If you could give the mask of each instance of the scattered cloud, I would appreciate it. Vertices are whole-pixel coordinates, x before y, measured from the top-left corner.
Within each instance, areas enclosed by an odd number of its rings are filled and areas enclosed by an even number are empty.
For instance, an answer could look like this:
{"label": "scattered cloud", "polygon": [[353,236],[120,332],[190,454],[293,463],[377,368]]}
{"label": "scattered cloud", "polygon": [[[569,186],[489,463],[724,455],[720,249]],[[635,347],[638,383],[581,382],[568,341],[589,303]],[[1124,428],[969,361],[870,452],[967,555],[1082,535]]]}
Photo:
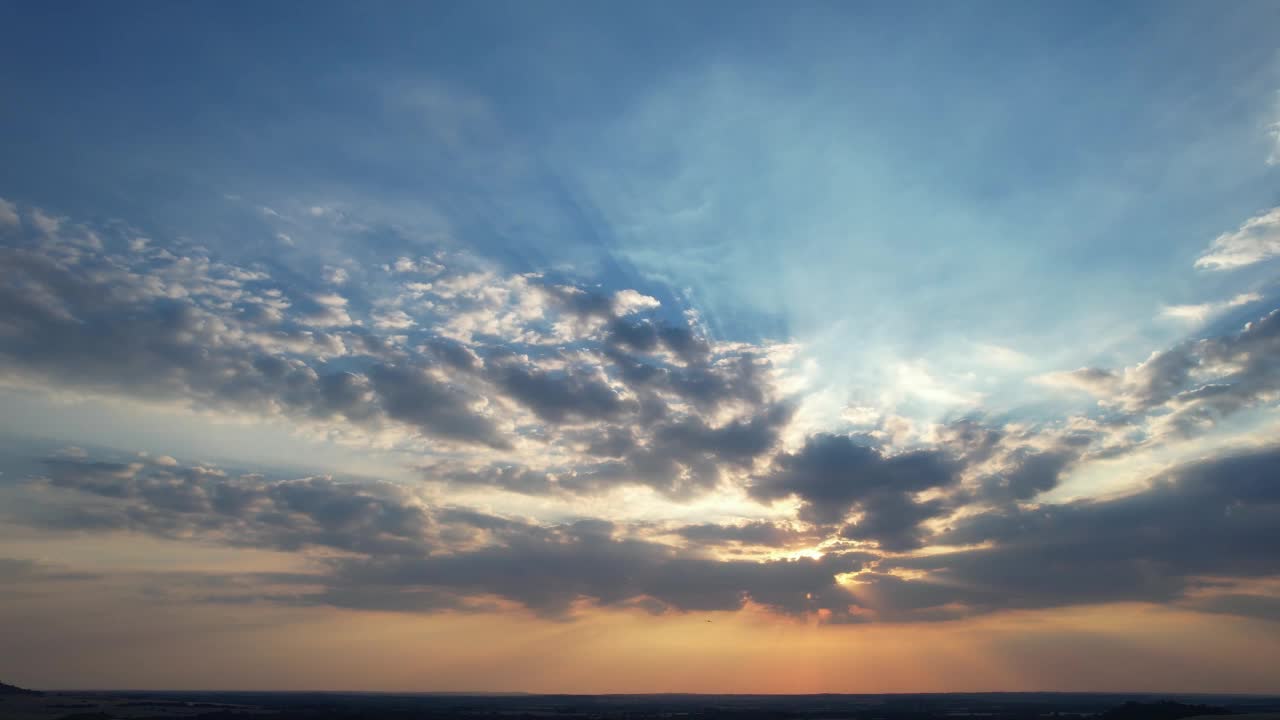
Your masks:
{"label": "scattered cloud", "polygon": [[662,304],[655,298],[644,295],[632,289],[625,289],[615,293],[613,299],[613,311],[618,315],[625,315],[657,309]]}
{"label": "scattered cloud", "polygon": [[1195,263],[1196,268],[1214,270],[1229,270],[1258,263],[1280,254],[1280,206],[1249,219],[1237,230],[1219,235]]}
{"label": "scattered cloud", "polygon": [[1239,294],[1227,300],[1190,305],[1164,306],[1160,316],[1185,322],[1195,325],[1199,325],[1226,310],[1258,302],[1264,298],[1258,293],[1251,292]]}
{"label": "scattered cloud", "polygon": [[17,211],[17,207],[12,203],[0,197],[0,227],[16,228],[20,226],[21,221]]}

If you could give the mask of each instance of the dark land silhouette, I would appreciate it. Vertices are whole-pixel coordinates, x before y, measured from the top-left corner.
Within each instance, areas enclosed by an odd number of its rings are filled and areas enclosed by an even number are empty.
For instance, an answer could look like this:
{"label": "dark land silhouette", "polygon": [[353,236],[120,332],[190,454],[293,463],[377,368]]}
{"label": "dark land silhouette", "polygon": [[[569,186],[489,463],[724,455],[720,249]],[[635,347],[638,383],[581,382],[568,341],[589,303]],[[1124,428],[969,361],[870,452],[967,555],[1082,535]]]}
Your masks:
{"label": "dark land silhouette", "polygon": [[381,720],[442,720],[456,718],[471,720],[640,720],[658,718],[682,720],[1179,720],[1230,715],[1237,720],[1280,720],[1280,697],[1232,695],[1158,695],[1142,693],[1002,693],[770,695],[575,695],[428,693],[140,691],[32,691],[0,683],[0,720]]}

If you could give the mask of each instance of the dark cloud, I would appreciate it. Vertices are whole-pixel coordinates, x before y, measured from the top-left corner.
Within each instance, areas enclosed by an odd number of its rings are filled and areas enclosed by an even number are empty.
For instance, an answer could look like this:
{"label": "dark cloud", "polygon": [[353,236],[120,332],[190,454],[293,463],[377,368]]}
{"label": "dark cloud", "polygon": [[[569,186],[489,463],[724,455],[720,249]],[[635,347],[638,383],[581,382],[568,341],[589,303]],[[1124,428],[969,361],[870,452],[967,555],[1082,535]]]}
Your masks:
{"label": "dark cloud", "polygon": [[628,428],[617,426],[609,426],[592,432],[587,438],[586,453],[593,456],[615,458],[623,456],[636,446],[635,434]]}
{"label": "dark cloud", "polygon": [[874,541],[881,549],[894,552],[916,549],[924,545],[929,534],[923,525],[926,521],[946,514],[953,508],[949,503],[940,499],[914,500],[906,493],[879,490],[866,494],[859,502],[860,515],[856,522],[846,525],[840,532],[840,537],[853,540]]}
{"label": "dark cloud", "polygon": [[776,548],[792,547],[806,543],[812,544],[821,538],[821,534],[810,530],[800,530],[790,524],[765,521],[752,521],[734,525],[708,523],[688,525],[677,528],[674,533],[696,545],[712,546],[732,544]]}
{"label": "dark cloud", "polygon": [[651,353],[659,349],[666,349],[687,365],[705,364],[712,353],[709,343],[687,326],[676,325],[648,319],[636,319],[615,316],[610,319],[606,333],[606,343],[620,350],[624,349],[644,353]]}
{"label": "dark cloud", "polygon": [[15,585],[43,581],[77,581],[98,579],[99,575],[91,573],[69,571],[43,562],[22,558],[0,557],[0,585]]}
{"label": "dark cloud", "polygon": [[502,545],[454,555],[344,559],[334,562],[336,583],[356,588],[367,586],[456,589],[470,594],[493,595],[513,600],[544,615],[563,616],[577,600],[587,600],[600,605],[631,605],[643,597],[657,602],[660,608],[687,611],[737,610],[749,600],[786,613],[800,614],[826,607],[844,611],[850,599],[840,588],[834,575],[860,569],[862,558],[831,555],[819,560],[725,561],[686,553],[650,542],[615,538],[602,527],[570,526],[535,530],[506,539]]}
{"label": "dark cloud", "polygon": [[887,549],[905,549],[918,546],[923,535],[920,523],[945,512],[946,506],[942,502],[916,500],[915,495],[923,491],[950,486],[957,481],[959,468],[951,457],[939,450],[919,450],[890,455],[852,436],[820,434],[811,436],[798,452],[782,454],[776,459],[770,472],[754,479],[749,492],[758,499],[768,501],[790,497],[802,500],[800,517],[809,522],[828,524],[843,522],[855,509],[863,515],[853,526],[844,531],[845,536],[876,541]]}
{"label": "dark cloud", "polygon": [[409,366],[396,367],[377,365],[370,368],[368,375],[387,415],[392,418],[442,437],[463,440],[480,441],[493,447],[509,447],[509,442],[500,436],[490,420],[478,414],[469,407],[479,400],[456,386],[440,381],[421,368]]}
{"label": "dark cloud", "polygon": [[[616,426],[594,436],[587,452],[594,457],[567,466],[540,471],[502,463],[478,469],[425,468],[425,478],[473,485],[486,485],[531,495],[558,494],[594,494],[625,485],[644,485],[673,498],[685,498],[713,489],[725,478],[727,469],[749,470],[757,458],[767,455],[776,446],[780,430],[789,421],[792,411],[789,406],[777,405],[761,411],[751,418],[713,427],[697,416],[656,423],[647,429],[647,435],[639,438]],[[594,459],[602,456],[610,459],[601,461]]]}
{"label": "dark cloud", "polygon": [[1057,487],[1065,472],[1084,456],[1093,440],[1089,435],[1078,434],[1061,437],[1038,438],[1046,441],[1039,446],[1016,446],[1003,452],[1000,457],[999,469],[983,475],[976,499],[999,503],[1004,503],[1030,500],[1042,493]]}
{"label": "dark cloud", "polygon": [[1182,604],[1186,607],[1202,612],[1223,614],[1254,618],[1280,623],[1280,596],[1245,593],[1228,593],[1197,598]]}
{"label": "dark cloud", "polygon": [[476,469],[446,469],[442,471],[435,468],[424,468],[424,475],[427,480],[448,482],[459,485],[473,485],[494,487],[528,495],[549,495],[557,492],[559,487],[555,476],[547,472],[543,472],[508,464],[499,464]]}
{"label": "dark cloud", "polygon": [[445,364],[458,370],[467,371],[474,371],[480,367],[480,359],[474,352],[459,342],[445,338],[432,337],[425,340],[421,347],[425,351]]}
{"label": "dark cloud", "polygon": [[899,568],[925,572],[923,579],[867,578],[861,594],[881,597],[886,612],[944,608],[964,614],[1004,609],[1124,601],[1170,602],[1182,598],[1203,577],[1272,577],[1280,573],[1280,473],[1280,450],[1269,449],[1186,465],[1154,478],[1147,489],[1118,499],[1076,501],[1068,504],[1008,508],[965,518],[934,540],[940,543],[986,547],[885,561],[881,569]]}
{"label": "dark cloud", "polygon": [[78,496],[41,495],[21,515],[12,514],[12,521],[66,529],[127,530],[168,538],[196,537],[228,544],[288,550],[327,548],[355,552],[426,552],[437,529],[424,507],[406,500],[401,490],[394,485],[340,483],[321,477],[272,482],[253,475],[231,477],[219,470],[198,466],[181,466],[145,459],[124,463],[59,458],[47,460],[42,479],[51,489],[73,491]]}
{"label": "dark cloud", "polygon": [[[1051,505],[1009,505],[964,516],[931,540],[966,549],[882,558],[867,552],[841,552],[838,541],[823,558],[786,561],[725,560],[705,554],[702,548],[812,546],[828,533],[823,528],[757,521],[733,525],[699,524],[672,529],[688,544],[682,548],[633,535],[634,529],[595,519],[547,526],[464,508],[428,507],[400,486],[381,483],[347,484],[324,478],[273,481],[160,459],[115,462],[66,457],[49,460],[41,481],[23,486],[30,495],[6,519],[52,529],[127,530],[161,537],[300,552],[340,550],[339,559],[319,560],[319,572],[289,581],[309,588],[259,593],[262,600],[401,611],[494,608],[485,597],[517,603],[546,616],[565,616],[579,601],[662,611],[732,610],[752,601],[792,615],[822,612],[828,621],[907,621],[948,619],[1008,609],[1135,601],[1171,604],[1208,612],[1272,618],[1276,598],[1247,585],[1280,577],[1280,481],[1280,448],[1193,463],[1152,479],[1147,488],[1126,497]],[[921,468],[884,470],[891,457],[875,460],[843,447],[826,437],[814,439],[807,453],[859,459],[842,479],[863,486],[850,506],[860,517],[840,534],[897,551],[918,544],[920,520],[938,515],[937,500],[915,500],[908,491],[887,494],[885,487],[939,487]],[[31,577],[29,564],[0,563],[0,576]],[[791,461],[788,473],[828,465],[811,457],[808,462]],[[836,576],[856,572],[852,582],[841,583]],[[892,478],[868,477],[869,467]]]}
{"label": "dark cloud", "polygon": [[341,557],[320,561],[323,573],[272,580],[317,587],[293,592],[263,592],[259,598],[284,602],[409,611],[474,607],[473,598],[496,597],[520,604],[547,616],[564,616],[578,600],[609,606],[643,603],[652,610],[734,610],[750,600],[790,614],[826,609],[845,614],[849,601],[834,576],[860,569],[871,556],[862,553],[830,554],[819,560],[724,561],[697,552],[625,536],[624,529],[598,519],[544,526],[461,508],[428,508],[397,486],[383,483],[342,484],[326,478],[269,481],[254,475],[231,476],[215,469],[149,460],[122,463],[60,458],[48,461],[42,478],[27,488],[33,495],[21,514],[10,514],[9,520],[56,529],[125,530],[168,538],[291,551],[339,550]]}
{"label": "dark cloud", "polygon": [[576,287],[563,285],[555,285],[546,287],[546,292],[565,309],[572,314],[584,319],[592,318],[609,319],[615,318],[612,301],[609,296],[601,293],[588,291]]}
{"label": "dark cloud", "polygon": [[615,419],[630,406],[617,391],[597,376],[571,370],[551,372],[505,361],[490,370],[490,376],[498,387],[530,409],[544,421],[556,423]]}

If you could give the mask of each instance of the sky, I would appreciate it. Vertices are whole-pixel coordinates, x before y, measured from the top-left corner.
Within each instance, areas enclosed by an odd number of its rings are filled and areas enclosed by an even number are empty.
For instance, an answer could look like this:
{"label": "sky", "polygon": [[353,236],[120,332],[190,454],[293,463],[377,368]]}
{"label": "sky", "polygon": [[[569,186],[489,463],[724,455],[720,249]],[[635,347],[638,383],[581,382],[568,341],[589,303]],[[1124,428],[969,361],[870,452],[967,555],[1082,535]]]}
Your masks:
{"label": "sky", "polygon": [[1273,2],[654,3],[0,2],[0,592],[0,680],[40,688],[277,689],[587,692],[858,692],[1024,690],[1280,692],[1280,6]]}

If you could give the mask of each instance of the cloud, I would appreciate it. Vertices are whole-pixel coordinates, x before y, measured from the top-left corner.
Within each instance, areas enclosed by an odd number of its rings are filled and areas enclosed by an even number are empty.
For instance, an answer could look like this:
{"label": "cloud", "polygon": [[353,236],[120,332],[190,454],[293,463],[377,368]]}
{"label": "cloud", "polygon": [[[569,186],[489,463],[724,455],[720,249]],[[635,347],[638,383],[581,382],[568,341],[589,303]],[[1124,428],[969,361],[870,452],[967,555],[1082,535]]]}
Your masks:
{"label": "cloud", "polygon": [[403,330],[414,326],[415,322],[409,314],[401,310],[394,310],[384,313],[376,313],[373,317],[373,323],[376,328],[383,330]]}
{"label": "cloud", "polygon": [[322,589],[275,598],[289,602],[321,602],[346,607],[424,611],[467,606],[460,598],[494,596],[520,604],[546,616],[565,617],[580,600],[602,605],[637,605],[670,611],[737,610],[749,601],[786,613],[805,614],[823,608],[844,613],[849,598],[840,588],[835,576],[859,570],[872,556],[860,553],[832,553],[820,559],[754,561],[717,559],[697,552],[624,536],[623,529],[596,519],[543,526],[466,509],[428,506],[406,488],[386,483],[340,483],[320,476],[286,481],[234,474],[206,466],[173,466],[143,459],[129,462],[57,458],[47,460],[40,478],[28,486],[28,509],[7,519],[54,529],[96,532],[126,530],[160,537],[298,552],[337,550],[343,555],[315,554],[317,573],[296,579]]}
{"label": "cloud", "polygon": [[298,314],[298,321],[306,325],[325,328],[334,327],[346,327],[357,324],[348,313],[346,306],[348,301],[335,293],[313,295],[310,299],[313,305],[310,309]]}
{"label": "cloud", "polygon": [[13,586],[22,585],[43,581],[79,581],[97,579],[97,575],[92,573],[68,571],[62,568],[47,563],[29,559],[0,557],[0,586],[7,585]]}
{"label": "cloud", "polygon": [[1008,427],[992,429],[961,422],[943,430],[949,445],[954,449],[959,447],[958,455],[966,465],[966,474],[975,481],[972,500],[1000,505],[1031,500],[1057,486],[1067,471],[1082,460],[1102,435],[1094,431]]}
{"label": "cloud", "polygon": [[741,609],[748,600],[784,613],[802,615],[822,608],[846,613],[850,599],[839,586],[834,576],[862,568],[862,556],[829,555],[824,558],[768,561],[722,560],[686,553],[654,543],[615,538],[607,524],[579,523],[545,529],[525,530],[505,538],[503,545],[455,555],[338,560],[334,564],[337,583],[353,587],[412,588],[449,587],[471,594],[489,594],[513,600],[546,616],[564,616],[577,601],[586,600],[602,606],[636,605],[646,600],[657,604],[643,606],[680,611],[729,611]]}
{"label": "cloud", "polygon": [[1142,363],[1117,371],[1098,368],[1085,368],[1064,373],[1053,373],[1037,379],[1044,384],[1083,390],[1096,396],[1102,404],[1130,414],[1133,419],[1146,419],[1151,435],[1185,437],[1202,432],[1229,415],[1275,398],[1280,394],[1280,363],[1275,359],[1280,351],[1280,310],[1273,310],[1235,332],[1208,338],[1184,341],[1165,350],[1154,352]]}
{"label": "cloud", "polygon": [[662,304],[655,298],[644,295],[632,289],[625,289],[615,293],[613,297],[613,312],[620,316],[657,309]]}
{"label": "cloud", "polygon": [[694,544],[707,546],[736,545],[776,548],[796,547],[814,543],[821,535],[813,531],[800,530],[789,524],[758,520],[733,525],[706,523],[681,526],[675,530],[676,534]]}
{"label": "cloud", "polygon": [[[890,615],[902,618],[964,615],[1013,608],[1031,608],[1127,601],[1180,602],[1207,577],[1245,578],[1268,577],[1280,573],[1280,557],[1272,551],[1280,541],[1280,487],[1274,481],[1275,468],[1280,466],[1280,449],[1271,448],[1184,465],[1151,478],[1145,489],[1124,497],[1015,508],[979,514],[958,521],[937,540],[947,544],[988,546],[881,562],[880,570],[910,570],[923,575],[909,579],[894,575],[868,575],[853,594]],[[1220,598],[1212,602],[1222,609],[1235,602]]]}
{"label": "cloud", "polygon": [[[402,444],[421,451],[429,439],[513,449],[518,434],[553,447],[564,440],[563,432],[597,423],[630,423],[647,440],[661,423],[707,424],[703,415],[716,414],[715,425],[746,423],[775,407],[767,348],[741,345],[717,351],[698,328],[636,319],[633,310],[652,305],[645,295],[623,292],[616,296],[629,317],[617,316],[612,298],[563,285],[543,286],[537,276],[473,269],[476,261],[455,257],[456,269],[428,259],[401,258],[399,272],[388,267],[379,280],[340,294],[331,285],[346,278],[329,265],[316,268],[324,283],[284,282],[260,267],[244,267],[220,261],[203,248],[183,243],[136,245],[132,234],[107,232],[105,245],[85,227],[66,221],[55,236],[32,235],[0,248],[5,262],[0,272],[0,377],[10,382],[234,413],[242,417],[287,417],[348,441]],[[672,442],[681,458],[648,455],[624,473],[597,466],[577,475],[593,479],[577,487],[602,487],[603,482],[660,483],[685,490],[714,487],[716,457],[700,457],[701,472],[686,471],[693,455]],[[401,280],[401,273],[431,273],[431,283]],[[676,481],[665,470],[698,478]]]}
{"label": "cloud", "polygon": [[595,372],[569,369],[553,372],[544,371],[513,361],[494,363],[489,374],[507,394],[531,409],[540,418],[548,422],[561,423],[572,420],[586,421],[617,418],[627,406],[620,394]]}
{"label": "cloud", "polygon": [[46,236],[56,235],[65,219],[47,213],[43,210],[39,208],[35,208],[30,211],[29,217],[33,226]]}
{"label": "cloud", "polygon": [[[398,376],[392,366],[375,363],[365,369],[385,380],[368,394],[338,392],[364,375],[323,370],[323,358],[348,354],[347,337],[308,330],[256,309],[289,308],[290,304],[264,287],[270,279],[198,255],[178,256],[166,251],[150,261],[146,274],[118,265],[119,259],[69,245],[53,244],[0,248],[0,325],[7,341],[0,348],[0,370],[10,380],[155,400],[174,399],[191,405],[267,416],[284,415],[307,421],[329,421],[339,417],[378,430],[394,420],[427,435],[505,447],[492,422],[472,410],[478,399],[445,381],[424,378],[410,387],[387,380]],[[344,312],[345,298],[321,295],[318,307]],[[436,404],[413,413],[406,407],[406,396]],[[408,395],[386,395],[378,387],[390,392],[415,391]]]}
{"label": "cloud", "polygon": [[15,522],[74,530],[125,530],[171,539],[200,539],[229,545],[295,551],[319,547],[354,552],[424,552],[430,548],[435,527],[425,507],[398,486],[382,483],[343,484],[322,476],[271,482],[257,475],[232,475],[216,467],[193,465],[184,466],[141,459],[128,462],[55,458],[46,460],[39,479],[30,509],[9,519]]}
{"label": "cloud", "polygon": [[0,197],[0,227],[5,227],[16,228],[20,226],[21,222],[17,211],[17,207],[12,203]]}
{"label": "cloud", "polygon": [[898,550],[919,547],[925,534],[921,523],[948,511],[942,501],[917,499],[917,493],[951,485],[957,481],[959,468],[948,454],[935,450],[919,450],[889,454],[853,436],[820,434],[810,437],[798,452],[779,455],[768,473],[755,478],[749,489],[752,496],[761,500],[773,500],[796,496],[802,503],[799,515],[802,520],[822,524],[841,523],[855,510],[861,515],[844,532],[844,537],[877,542],[883,549]]}
{"label": "cloud", "polygon": [[1228,593],[1196,598],[1183,604],[1185,606],[1203,612],[1255,618],[1280,623],[1280,597],[1276,596],[1245,593]]}
{"label": "cloud", "polygon": [[[749,601],[777,612],[837,622],[942,620],[1012,609],[1135,601],[1171,604],[1202,611],[1274,619],[1275,595],[1250,580],[1280,577],[1280,488],[1272,481],[1280,450],[1274,447],[1199,461],[1164,471],[1128,497],[973,508],[931,538],[941,546],[923,555],[849,551],[846,541],[876,540],[885,550],[912,550],[919,522],[937,515],[939,499],[918,500],[913,491],[940,483],[933,461],[910,460],[908,470],[851,450],[842,435],[815,438],[804,458],[832,453],[856,465],[839,478],[859,488],[854,505],[865,517],[845,527],[832,545],[824,528],[764,520],[667,528],[631,527],[590,519],[544,524],[474,510],[429,504],[410,487],[382,482],[343,483],[324,477],[277,480],[205,466],[137,458],[124,461],[60,457],[47,459],[35,480],[20,485],[22,513],[8,507],[5,520],[55,531],[140,533],[163,538],[300,553],[314,571],[271,581],[299,586],[292,591],[247,588],[243,599],[410,612],[493,609],[486,597],[519,604],[547,617],[569,618],[580,603],[679,612],[742,609]],[[703,549],[812,547],[815,542],[826,545],[821,557],[792,560],[723,559]],[[49,573],[24,562],[0,563],[0,582]],[[819,458],[786,466],[793,473],[826,466]],[[654,532],[681,537],[684,547],[655,541]]]}
{"label": "cloud", "polygon": [[645,428],[635,429],[619,425],[598,426],[583,436],[586,443],[585,454],[571,463],[537,469],[501,463],[478,468],[424,467],[426,479],[495,487],[528,495],[596,495],[621,486],[646,486],[672,499],[685,499],[711,491],[732,474],[742,475],[777,446],[780,429],[790,420],[791,407],[780,404],[747,420],[737,420],[716,427],[699,418],[667,419]]}
{"label": "cloud", "polygon": [[1257,263],[1280,254],[1280,206],[1247,220],[1235,231],[1219,235],[1211,244],[1209,248],[1195,263],[1195,267],[1212,270],[1229,270]]}
{"label": "cloud", "polygon": [[1264,298],[1260,294],[1251,292],[1239,294],[1227,300],[1193,305],[1186,305],[1164,306],[1161,311],[1161,316],[1190,323],[1196,325],[1202,324],[1212,317],[1217,315],[1226,310],[1260,301]]}
{"label": "cloud", "polygon": [[326,266],[323,274],[323,278],[327,283],[335,285],[341,285],[346,283],[350,277],[349,273],[345,268],[339,267],[332,267]]}

